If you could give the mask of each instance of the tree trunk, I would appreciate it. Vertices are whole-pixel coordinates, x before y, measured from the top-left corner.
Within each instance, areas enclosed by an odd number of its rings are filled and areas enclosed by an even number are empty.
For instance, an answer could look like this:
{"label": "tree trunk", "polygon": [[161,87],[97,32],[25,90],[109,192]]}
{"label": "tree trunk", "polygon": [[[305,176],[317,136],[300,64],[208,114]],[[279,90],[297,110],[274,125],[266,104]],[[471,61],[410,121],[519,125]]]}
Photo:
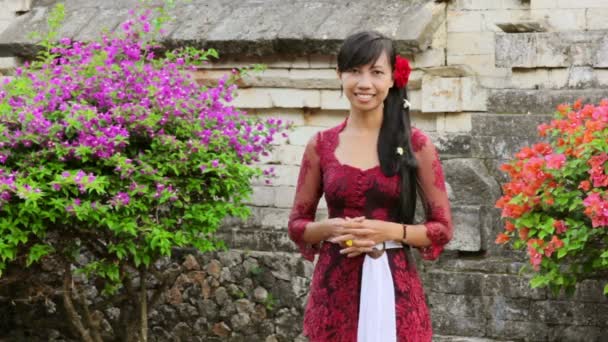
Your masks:
{"label": "tree trunk", "polygon": [[140,342],[147,342],[148,323],[147,310],[148,312],[147,305],[147,297],[146,278],[147,274],[143,266],[140,270],[140,331]]}
{"label": "tree trunk", "polygon": [[88,331],[84,326],[80,317],[77,313],[71,298],[72,292],[71,293],[72,283],[72,275],[69,262],[66,262],[64,269],[63,294],[63,299],[65,308],[68,316],[70,320],[74,327],[80,335],[83,341],[88,342],[96,342],[91,336]]}

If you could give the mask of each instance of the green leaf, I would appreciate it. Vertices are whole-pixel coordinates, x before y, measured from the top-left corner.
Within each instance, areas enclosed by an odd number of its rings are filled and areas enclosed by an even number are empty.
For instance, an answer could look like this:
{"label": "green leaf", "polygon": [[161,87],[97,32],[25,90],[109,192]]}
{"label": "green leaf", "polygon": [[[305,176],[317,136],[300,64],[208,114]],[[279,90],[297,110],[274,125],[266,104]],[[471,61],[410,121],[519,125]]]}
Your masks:
{"label": "green leaf", "polygon": [[54,252],[55,250],[53,247],[45,244],[35,244],[35,245],[31,247],[27,258],[26,265],[28,267],[33,263],[38,261],[43,257],[49,254]]}

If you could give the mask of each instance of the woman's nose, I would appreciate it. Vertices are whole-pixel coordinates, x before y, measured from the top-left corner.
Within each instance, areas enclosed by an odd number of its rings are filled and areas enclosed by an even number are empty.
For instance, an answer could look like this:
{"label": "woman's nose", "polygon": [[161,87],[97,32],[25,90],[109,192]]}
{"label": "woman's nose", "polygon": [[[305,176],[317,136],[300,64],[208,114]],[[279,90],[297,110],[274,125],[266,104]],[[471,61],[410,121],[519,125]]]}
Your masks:
{"label": "woman's nose", "polygon": [[371,75],[370,75],[367,73],[362,73],[357,83],[357,86],[361,88],[367,88],[371,87]]}

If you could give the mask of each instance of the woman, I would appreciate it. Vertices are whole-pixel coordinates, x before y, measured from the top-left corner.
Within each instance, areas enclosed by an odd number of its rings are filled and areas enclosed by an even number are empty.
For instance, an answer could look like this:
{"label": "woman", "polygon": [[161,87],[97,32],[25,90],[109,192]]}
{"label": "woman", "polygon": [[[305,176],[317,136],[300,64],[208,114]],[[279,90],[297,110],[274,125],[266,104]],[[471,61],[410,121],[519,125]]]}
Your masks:
{"label": "woman", "polygon": [[[289,236],[299,247],[304,257],[312,261],[315,254],[320,254],[313,276],[304,321],[304,334],[314,341],[384,342],[389,341],[431,341],[432,329],[422,287],[414,265],[408,257],[409,246],[419,248],[424,259],[436,259],[452,236],[451,218],[441,165],[435,147],[424,133],[410,126],[409,111],[405,87],[410,73],[409,62],[395,54],[392,41],[376,32],[361,32],[346,38],[338,54],[338,73],[344,92],[350,103],[349,117],[341,125],[319,133],[312,138],[305,149],[293,207],[289,222]],[[314,222],[317,204],[323,193],[328,205],[330,219]],[[421,198],[426,211],[426,223],[413,224],[417,195]]]}

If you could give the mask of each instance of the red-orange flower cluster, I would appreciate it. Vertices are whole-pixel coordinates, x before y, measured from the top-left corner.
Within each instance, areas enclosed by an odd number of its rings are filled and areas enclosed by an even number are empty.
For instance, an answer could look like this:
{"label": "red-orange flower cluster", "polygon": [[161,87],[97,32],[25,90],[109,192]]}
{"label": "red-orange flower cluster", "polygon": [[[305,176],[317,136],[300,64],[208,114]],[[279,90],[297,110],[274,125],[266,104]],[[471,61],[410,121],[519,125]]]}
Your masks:
{"label": "red-orange flower cluster", "polygon": [[[495,243],[505,244],[511,241],[518,246],[526,245],[532,267],[538,271],[544,266],[543,257],[557,262],[556,251],[564,246],[565,241],[570,241],[580,227],[608,228],[608,135],[608,100],[604,100],[597,106],[585,105],[579,100],[572,105],[562,104],[558,106],[555,119],[548,123],[543,123],[538,126],[539,137],[544,137],[546,141],[521,148],[510,162],[501,165],[500,169],[510,177],[509,181],[503,185],[503,195],[496,203],[496,207],[502,209],[502,217],[506,218],[504,231],[498,234]],[[585,213],[585,219],[580,216],[575,213]],[[564,256],[562,251],[560,258]]]}

